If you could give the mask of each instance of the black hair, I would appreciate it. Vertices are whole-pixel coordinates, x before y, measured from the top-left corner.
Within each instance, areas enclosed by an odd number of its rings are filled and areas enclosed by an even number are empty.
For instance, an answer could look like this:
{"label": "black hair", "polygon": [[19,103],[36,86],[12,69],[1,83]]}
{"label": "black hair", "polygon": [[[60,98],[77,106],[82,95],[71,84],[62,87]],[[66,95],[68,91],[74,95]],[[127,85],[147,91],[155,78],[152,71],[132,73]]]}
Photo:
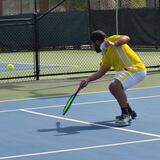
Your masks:
{"label": "black hair", "polygon": [[91,34],[91,38],[90,36],[92,42],[93,42],[97,41],[95,40],[104,41],[104,39],[106,36],[106,35],[103,31],[99,30],[95,30],[97,31],[93,31]]}

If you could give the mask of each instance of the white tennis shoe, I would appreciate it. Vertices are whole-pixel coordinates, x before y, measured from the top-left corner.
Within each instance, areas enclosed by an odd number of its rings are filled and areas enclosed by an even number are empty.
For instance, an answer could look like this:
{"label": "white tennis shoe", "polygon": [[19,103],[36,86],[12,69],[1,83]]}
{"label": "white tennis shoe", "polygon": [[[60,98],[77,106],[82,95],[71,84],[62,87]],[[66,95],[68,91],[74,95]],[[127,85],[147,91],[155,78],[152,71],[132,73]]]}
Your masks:
{"label": "white tennis shoe", "polygon": [[132,119],[130,115],[122,114],[122,115],[117,118],[119,119],[116,119],[116,123],[121,126],[127,126],[131,124],[131,121]]}

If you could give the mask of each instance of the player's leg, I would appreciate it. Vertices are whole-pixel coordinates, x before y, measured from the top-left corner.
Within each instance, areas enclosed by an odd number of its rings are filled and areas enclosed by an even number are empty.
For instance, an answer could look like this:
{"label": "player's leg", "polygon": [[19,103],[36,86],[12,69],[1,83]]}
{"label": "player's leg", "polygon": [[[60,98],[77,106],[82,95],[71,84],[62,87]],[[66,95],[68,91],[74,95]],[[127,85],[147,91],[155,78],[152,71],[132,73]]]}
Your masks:
{"label": "player's leg", "polygon": [[[130,115],[132,119],[136,119],[137,115],[137,113],[133,110],[129,104],[128,102],[128,110]],[[118,119],[118,116],[115,118]]]}
{"label": "player's leg", "polygon": [[124,70],[124,71],[119,72],[112,83],[111,83],[109,87],[110,91],[117,100],[121,108],[122,112],[122,115],[117,118],[121,119],[123,116],[123,114],[130,115],[131,115],[132,119],[133,119],[137,116],[136,114],[129,105],[127,100],[127,96],[126,95],[125,90],[129,88],[143,80],[146,76],[146,71],[141,71],[134,73],[134,74]]}
{"label": "player's leg", "polygon": [[[119,118],[120,120],[123,113],[124,114],[128,114],[129,112],[129,116],[130,115],[132,119],[135,119],[137,116],[136,112],[132,109],[127,100],[127,97],[125,92],[120,81],[116,82],[118,80],[115,80],[109,87],[110,91],[114,96],[116,98],[118,102],[121,107],[121,109],[122,113],[120,116],[116,116],[117,121]],[[128,109],[123,109],[123,108],[127,108]],[[120,96],[120,97],[118,96],[119,94]],[[115,92],[114,90],[115,87]]]}
{"label": "player's leg", "polygon": [[119,117],[118,115],[118,119],[117,122],[122,124],[123,125],[129,125],[131,120],[129,112],[128,107],[127,97],[125,92],[121,83],[118,79],[116,79],[109,85],[109,89],[112,94],[116,99],[119,104],[119,105],[121,109],[121,113],[122,113]]}
{"label": "player's leg", "polygon": [[[126,108],[127,108],[127,111],[128,109],[128,105],[127,98],[126,94],[120,81],[116,79],[109,85],[109,89],[113,96],[115,97],[119,104],[121,108],[121,109]],[[127,112],[126,114],[128,114],[128,111]]]}

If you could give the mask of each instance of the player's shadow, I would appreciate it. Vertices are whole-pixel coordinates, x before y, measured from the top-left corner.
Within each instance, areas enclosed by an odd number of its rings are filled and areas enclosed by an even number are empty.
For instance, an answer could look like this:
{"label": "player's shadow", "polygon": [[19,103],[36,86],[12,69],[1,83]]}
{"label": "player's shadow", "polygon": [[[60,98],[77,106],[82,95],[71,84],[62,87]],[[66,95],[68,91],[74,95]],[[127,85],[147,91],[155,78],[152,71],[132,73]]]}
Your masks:
{"label": "player's shadow", "polygon": [[73,134],[77,134],[81,132],[81,131],[96,130],[109,129],[113,127],[122,127],[115,123],[115,120],[110,120],[112,121],[108,121],[94,122],[94,123],[90,125],[80,126],[74,126],[62,127],[61,123],[60,122],[56,122],[56,128],[43,129],[39,129],[36,131],[41,132],[55,132],[59,133],[55,136],[61,136]]}

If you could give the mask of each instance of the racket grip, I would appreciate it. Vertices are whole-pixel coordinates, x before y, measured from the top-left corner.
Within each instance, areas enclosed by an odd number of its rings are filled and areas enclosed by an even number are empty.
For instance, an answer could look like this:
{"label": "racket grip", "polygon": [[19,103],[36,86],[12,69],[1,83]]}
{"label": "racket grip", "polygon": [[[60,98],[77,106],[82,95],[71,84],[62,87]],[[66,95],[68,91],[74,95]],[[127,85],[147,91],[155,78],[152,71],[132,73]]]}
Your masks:
{"label": "racket grip", "polygon": [[81,89],[80,87],[79,87],[76,92],[77,95],[78,93]]}

